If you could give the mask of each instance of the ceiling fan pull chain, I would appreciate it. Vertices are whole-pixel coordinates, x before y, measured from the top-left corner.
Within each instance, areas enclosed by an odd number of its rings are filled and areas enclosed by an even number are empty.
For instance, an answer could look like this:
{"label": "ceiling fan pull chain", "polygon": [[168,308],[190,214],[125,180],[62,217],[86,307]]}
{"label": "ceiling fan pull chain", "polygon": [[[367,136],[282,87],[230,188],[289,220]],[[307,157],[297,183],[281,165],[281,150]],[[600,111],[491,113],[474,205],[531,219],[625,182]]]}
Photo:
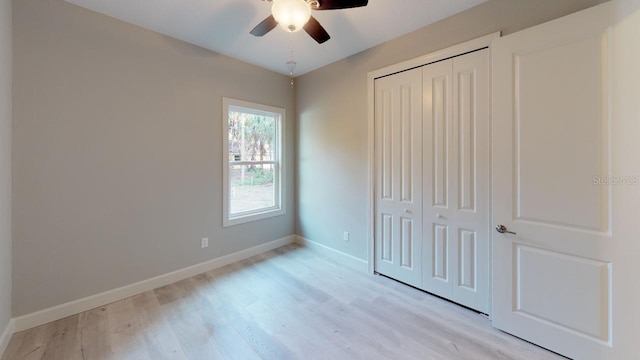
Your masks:
{"label": "ceiling fan pull chain", "polygon": [[291,87],[295,86],[294,85],[294,69],[296,65],[296,63],[293,58],[293,33],[290,33],[290,56],[289,60],[287,64],[289,68],[289,72],[291,83]]}

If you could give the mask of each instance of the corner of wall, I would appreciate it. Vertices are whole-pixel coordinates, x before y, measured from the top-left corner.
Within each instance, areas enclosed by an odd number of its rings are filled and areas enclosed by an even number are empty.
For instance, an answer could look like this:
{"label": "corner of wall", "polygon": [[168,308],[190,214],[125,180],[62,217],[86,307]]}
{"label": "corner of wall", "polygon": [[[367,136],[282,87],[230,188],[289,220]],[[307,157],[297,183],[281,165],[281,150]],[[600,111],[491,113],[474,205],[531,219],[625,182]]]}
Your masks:
{"label": "corner of wall", "polygon": [[339,264],[350,268],[353,270],[364,273],[369,273],[369,267],[367,261],[353,256],[333,248],[303,237],[295,234],[295,243],[313,250],[320,254],[329,258],[333,261]]}
{"label": "corner of wall", "polygon": [[12,197],[12,80],[13,67],[12,0],[0,0],[0,7],[0,358],[5,350],[14,331],[14,323],[12,319]]}
{"label": "corner of wall", "polygon": [[0,333],[0,358],[2,357],[15,330],[15,323],[13,319],[10,319],[6,327]]}

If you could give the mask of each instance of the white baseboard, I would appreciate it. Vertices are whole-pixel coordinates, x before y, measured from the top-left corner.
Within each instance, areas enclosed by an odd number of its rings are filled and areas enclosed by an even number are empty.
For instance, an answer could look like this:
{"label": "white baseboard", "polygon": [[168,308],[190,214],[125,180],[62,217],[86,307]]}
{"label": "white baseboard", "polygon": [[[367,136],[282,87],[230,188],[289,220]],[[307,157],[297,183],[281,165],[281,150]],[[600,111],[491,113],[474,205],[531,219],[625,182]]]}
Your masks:
{"label": "white baseboard", "polygon": [[253,256],[296,242],[296,235],[286,237],[243,250],[204,262],[175,271],[111,290],[66,303],[14,318],[15,326],[15,331],[21,331],[57,320],[99,307],[113,302],[164,286]]}
{"label": "white baseboard", "polygon": [[368,262],[366,261],[335,249],[306,238],[296,235],[296,239],[295,242],[301,245],[319,252],[329,257],[340,264],[348,267],[359,272],[368,273]]}
{"label": "white baseboard", "polygon": [[13,319],[10,319],[10,320],[2,333],[0,333],[0,357],[1,359],[8,345],[11,338],[15,331],[15,323]]}

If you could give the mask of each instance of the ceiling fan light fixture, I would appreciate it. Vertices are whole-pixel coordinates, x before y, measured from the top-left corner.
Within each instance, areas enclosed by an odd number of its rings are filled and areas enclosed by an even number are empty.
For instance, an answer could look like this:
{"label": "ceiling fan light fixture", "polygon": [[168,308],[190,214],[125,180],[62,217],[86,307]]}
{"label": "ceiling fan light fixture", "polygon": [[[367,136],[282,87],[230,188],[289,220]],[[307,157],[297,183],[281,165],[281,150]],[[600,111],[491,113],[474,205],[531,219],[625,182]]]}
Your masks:
{"label": "ceiling fan light fixture", "polygon": [[301,30],[308,21],[311,15],[311,6],[306,0],[275,0],[272,9],[272,15],[281,27],[288,32],[295,32]]}

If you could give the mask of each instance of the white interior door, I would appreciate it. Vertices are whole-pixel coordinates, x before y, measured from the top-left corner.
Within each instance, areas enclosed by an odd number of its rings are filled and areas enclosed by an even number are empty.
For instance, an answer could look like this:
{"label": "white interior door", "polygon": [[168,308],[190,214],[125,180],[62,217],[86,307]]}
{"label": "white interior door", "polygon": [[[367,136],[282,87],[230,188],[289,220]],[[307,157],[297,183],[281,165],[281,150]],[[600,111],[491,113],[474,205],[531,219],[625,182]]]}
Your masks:
{"label": "white interior door", "polygon": [[613,259],[611,187],[598,184],[599,179],[611,178],[609,34],[609,4],[604,4],[569,16],[498,39],[492,45],[493,67],[493,222],[517,234],[493,232],[493,324],[498,328],[572,358],[581,359],[609,359],[612,343],[612,283]]}
{"label": "white interior door", "polygon": [[422,205],[422,74],[420,69],[414,69],[375,80],[375,163],[376,167],[375,202],[375,271],[417,287],[421,285]]}
{"label": "white interior door", "polygon": [[424,121],[423,136],[424,201],[423,206],[423,268],[422,289],[485,313],[489,313],[490,294],[489,257],[489,168],[489,51],[485,49],[423,67],[423,117]]}

